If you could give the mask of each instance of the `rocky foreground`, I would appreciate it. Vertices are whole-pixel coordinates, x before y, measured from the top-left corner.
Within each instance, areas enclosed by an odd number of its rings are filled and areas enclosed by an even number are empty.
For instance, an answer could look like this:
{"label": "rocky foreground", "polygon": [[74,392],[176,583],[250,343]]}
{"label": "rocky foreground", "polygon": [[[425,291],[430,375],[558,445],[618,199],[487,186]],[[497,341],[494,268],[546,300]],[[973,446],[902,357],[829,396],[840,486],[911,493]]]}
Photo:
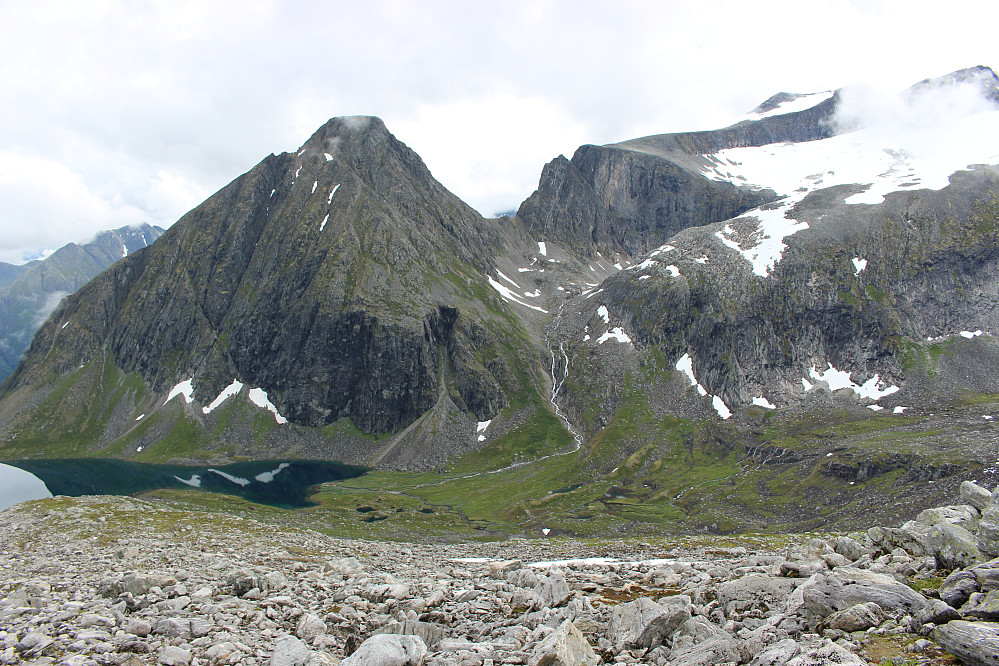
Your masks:
{"label": "rocky foreground", "polygon": [[[398,544],[336,539],[308,530],[280,529],[250,520],[192,512],[134,498],[56,498],[19,505],[0,515],[0,660],[4,664],[238,664],[379,666],[462,665],[593,666],[598,663],[783,665],[892,663],[921,664],[955,663],[944,651],[969,664],[999,665],[999,497],[965,481],[960,505],[927,510],[901,528],[877,528],[851,536],[687,540],[683,542],[511,540],[484,544]],[[890,660],[873,648],[893,644],[898,651]]]}

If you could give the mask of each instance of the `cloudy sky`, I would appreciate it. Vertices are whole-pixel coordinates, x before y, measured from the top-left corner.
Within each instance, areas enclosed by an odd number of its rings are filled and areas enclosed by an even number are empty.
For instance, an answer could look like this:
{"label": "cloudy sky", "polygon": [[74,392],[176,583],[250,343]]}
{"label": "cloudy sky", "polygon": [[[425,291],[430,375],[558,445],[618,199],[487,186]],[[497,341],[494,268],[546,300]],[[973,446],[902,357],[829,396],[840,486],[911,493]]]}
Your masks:
{"label": "cloudy sky", "polygon": [[995,35],[999,6],[994,0],[962,0],[952,3],[900,0],[731,1],[727,0],[416,1],[200,0],[0,0],[0,261],[19,262],[48,248],[86,239],[98,231],[141,221],[165,226],[268,154],[294,150],[330,116],[365,114],[381,116],[391,131],[421,155],[437,178],[486,216],[514,209],[535,189],[543,163],[584,143],[609,143],[646,134],[724,126],[777,91],[814,92],[864,82],[895,91],[919,80],[977,64],[999,66]]}

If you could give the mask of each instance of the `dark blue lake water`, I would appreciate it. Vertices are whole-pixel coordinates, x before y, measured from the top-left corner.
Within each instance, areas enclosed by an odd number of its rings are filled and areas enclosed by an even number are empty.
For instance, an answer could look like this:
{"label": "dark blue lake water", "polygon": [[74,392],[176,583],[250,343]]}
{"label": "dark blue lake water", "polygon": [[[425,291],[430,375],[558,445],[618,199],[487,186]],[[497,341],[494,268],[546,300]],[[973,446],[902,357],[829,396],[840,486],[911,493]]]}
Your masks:
{"label": "dark blue lake water", "polygon": [[76,496],[109,494],[126,495],[162,488],[194,488],[204,491],[236,495],[257,503],[287,508],[299,508],[312,505],[307,498],[313,486],[327,482],[356,477],[366,472],[366,468],[334,462],[293,460],[244,462],[221,466],[189,466],[139,463],[112,459],[39,459],[31,460],[4,461],[0,466],[0,510],[18,502],[56,495]]}

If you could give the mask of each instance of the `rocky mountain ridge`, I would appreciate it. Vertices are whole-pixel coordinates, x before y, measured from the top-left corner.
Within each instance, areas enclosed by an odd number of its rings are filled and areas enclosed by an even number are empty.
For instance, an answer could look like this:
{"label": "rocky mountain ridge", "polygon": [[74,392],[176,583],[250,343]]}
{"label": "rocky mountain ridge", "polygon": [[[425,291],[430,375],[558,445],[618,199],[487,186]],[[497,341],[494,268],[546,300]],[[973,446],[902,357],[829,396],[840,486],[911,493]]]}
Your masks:
{"label": "rocky mountain ridge", "polygon": [[[998,193],[993,144],[998,78],[984,67],[916,85],[898,104],[908,114],[930,96],[971,86],[980,106],[913,134],[943,137],[953,153],[926,156],[879,133],[878,124],[844,127],[842,118],[866,118],[848,92],[774,96],[740,122],[722,130],[647,137],[603,147],[587,146],[550,164],[516,217],[484,220],[434,180],[420,159],[374,118],[333,118],[297,151],[267,158],[180,220],[152,247],[124,259],[64,302],[38,333],[26,360],[2,387],[0,423],[3,456],[106,455],[149,460],[227,460],[240,457],[321,457],[391,469],[439,472],[439,485],[422,479],[403,492],[467,494],[471,485],[510,507],[502,514],[471,502],[466,510],[489,521],[531,520],[543,506],[575,521],[601,514],[632,523],[683,520],[718,531],[785,520],[769,514],[768,501],[796,502],[797,525],[818,526],[854,513],[828,510],[836,502],[867,503],[848,486],[859,481],[875,496],[917,496],[915,511],[935,495],[927,480],[992,479],[991,416],[999,389],[996,372]],[[739,508],[725,507],[706,489],[728,478],[736,486]],[[884,470],[875,479],[834,473],[846,469]],[[500,479],[515,479],[523,495],[513,500]]]}
{"label": "rocky mountain ridge", "polygon": [[116,261],[152,243],[163,233],[163,229],[145,224],[102,232],[86,244],[69,243],[42,260],[36,260],[23,265],[0,264],[0,382],[9,376],[28,347],[34,334],[62,298],[74,292]]}

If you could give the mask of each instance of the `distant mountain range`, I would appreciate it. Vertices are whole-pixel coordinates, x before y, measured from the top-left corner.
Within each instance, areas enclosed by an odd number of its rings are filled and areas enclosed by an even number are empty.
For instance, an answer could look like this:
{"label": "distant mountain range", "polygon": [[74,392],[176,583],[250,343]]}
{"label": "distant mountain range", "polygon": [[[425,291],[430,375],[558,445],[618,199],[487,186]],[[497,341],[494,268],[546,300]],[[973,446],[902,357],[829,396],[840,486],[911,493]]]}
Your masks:
{"label": "distant mountain range", "polygon": [[138,226],[130,226],[99,233],[93,240],[84,244],[69,243],[44,259],[17,265],[0,262],[0,381],[9,376],[28,347],[35,332],[63,298],[78,289],[119,259],[152,243],[163,233],[163,229],[145,224]]}
{"label": "distant mountain range", "polygon": [[0,388],[0,455],[11,457],[105,455],[140,460],[221,461],[247,457],[330,458],[387,469],[439,472],[441,495],[501,504],[506,519],[608,520],[608,524],[673,522],[719,531],[776,525],[809,528],[860,524],[873,514],[886,521],[953,495],[961,479],[998,480],[992,415],[999,407],[999,148],[999,78],[979,66],[918,84],[879,108],[852,89],[805,95],[779,93],[730,127],[712,131],[656,135],[604,146],[587,145],[544,166],[538,189],[511,218],[484,219],[435,180],[417,155],[395,138],[377,117],[332,118],[295,152],[269,156],[186,215],[149,247],[132,252],[56,306],[18,368]]}

